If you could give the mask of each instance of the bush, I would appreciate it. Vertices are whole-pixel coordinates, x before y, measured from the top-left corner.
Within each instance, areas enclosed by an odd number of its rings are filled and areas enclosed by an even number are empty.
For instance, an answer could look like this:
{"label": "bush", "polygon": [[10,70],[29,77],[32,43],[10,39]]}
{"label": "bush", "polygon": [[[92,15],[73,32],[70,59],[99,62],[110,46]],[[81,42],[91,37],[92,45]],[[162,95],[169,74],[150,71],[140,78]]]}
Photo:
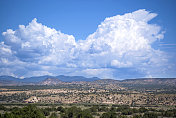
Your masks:
{"label": "bush", "polygon": [[124,115],[121,115],[117,118],[128,118],[128,117]]}
{"label": "bush", "polygon": [[83,110],[83,111],[77,114],[76,117],[77,118],[93,118],[93,117],[89,111],[87,110]]}
{"label": "bush", "polygon": [[104,111],[105,112],[109,111],[109,109],[107,107],[103,106],[101,107],[99,107],[98,111],[100,112]]}
{"label": "bush", "polygon": [[116,113],[112,112],[105,112],[107,113],[103,113],[101,117],[100,115],[100,118],[117,118],[116,115]]}
{"label": "bush", "polygon": [[122,115],[131,115],[133,113],[131,109],[126,109],[128,110],[123,110],[122,113]]}
{"label": "bush", "polygon": [[99,108],[98,106],[92,106],[90,109],[91,112],[97,112]]}
{"label": "bush", "polygon": [[157,118],[158,117],[157,113],[149,112],[145,113],[144,112],[143,118]]}
{"label": "bush", "polygon": [[60,111],[64,109],[62,106],[59,106],[57,109],[57,111]]}
{"label": "bush", "polygon": [[121,105],[123,106],[119,106],[116,110],[117,112],[127,110],[125,109],[129,109],[131,108],[127,105]]}
{"label": "bush", "polygon": [[0,110],[2,110],[6,111],[6,107],[5,107],[2,105],[0,105]]}
{"label": "bush", "polygon": [[111,112],[115,112],[116,110],[116,108],[112,106],[110,109]]}
{"label": "bush", "polygon": [[144,107],[140,107],[142,108],[139,108],[139,112],[142,113],[147,112],[149,110]]}
{"label": "bush", "polygon": [[33,105],[28,105],[27,107],[21,108],[17,108],[15,107],[12,111],[11,113],[7,113],[7,111],[3,116],[2,114],[2,118],[45,118],[44,114],[43,113],[40,109]]}
{"label": "bush", "polygon": [[171,111],[165,111],[165,113],[164,111],[162,115],[166,117],[173,117],[174,115],[175,114]]}
{"label": "bush", "polygon": [[41,110],[45,116],[49,116],[50,114],[50,113],[47,109],[43,109]]}
{"label": "bush", "polygon": [[138,113],[139,112],[138,109],[134,108],[132,109],[133,113]]}
{"label": "bush", "polygon": [[82,110],[81,109],[74,106],[69,108],[68,108],[63,111],[65,112],[61,112],[61,118],[74,118],[72,117],[77,118],[93,118],[93,117],[90,112],[90,109]]}
{"label": "bush", "polygon": [[52,113],[50,117],[48,118],[58,118],[57,114],[56,113]]}
{"label": "bush", "polygon": [[133,118],[142,118],[142,115],[134,115]]}

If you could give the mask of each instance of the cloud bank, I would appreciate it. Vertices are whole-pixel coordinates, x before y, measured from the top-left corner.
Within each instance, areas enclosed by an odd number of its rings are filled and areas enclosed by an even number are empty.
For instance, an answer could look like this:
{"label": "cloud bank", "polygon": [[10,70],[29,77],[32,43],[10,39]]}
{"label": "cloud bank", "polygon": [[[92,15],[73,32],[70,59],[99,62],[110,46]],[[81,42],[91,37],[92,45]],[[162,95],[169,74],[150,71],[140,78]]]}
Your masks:
{"label": "cloud bank", "polygon": [[153,48],[152,44],[164,38],[164,34],[161,30],[161,27],[155,24],[149,24],[150,20],[157,16],[157,14],[148,12],[148,11],[142,9],[131,13],[127,13],[123,15],[119,15],[107,18],[99,25],[97,29],[94,33],[89,35],[85,40],[75,40],[74,36],[66,34],[38,23],[36,18],[32,20],[33,21],[26,26],[20,24],[17,30],[8,29],[6,32],[1,33],[4,37],[3,41],[0,44],[0,75],[10,75],[20,77],[24,77],[44,75],[58,75],[62,74],[69,75],[81,75],[89,77],[92,76],[97,76],[103,78],[123,78],[146,77],[156,77],[167,76],[168,70],[173,68],[173,65],[169,63],[169,58],[166,52],[161,51]]}

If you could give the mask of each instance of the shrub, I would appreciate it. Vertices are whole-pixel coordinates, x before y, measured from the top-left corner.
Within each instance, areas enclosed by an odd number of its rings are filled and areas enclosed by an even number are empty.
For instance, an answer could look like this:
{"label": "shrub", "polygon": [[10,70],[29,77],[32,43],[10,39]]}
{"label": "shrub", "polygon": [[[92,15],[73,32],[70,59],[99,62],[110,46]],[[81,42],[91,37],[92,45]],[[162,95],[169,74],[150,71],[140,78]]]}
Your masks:
{"label": "shrub", "polygon": [[56,113],[52,113],[50,117],[48,118],[58,118],[57,114]]}
{"label": "shrub", "polygon": [[107,113],[103,113],[101,117],[100,115],[100,118],[117,118],[116,115],[116,113],[112,112],[105,112]]}

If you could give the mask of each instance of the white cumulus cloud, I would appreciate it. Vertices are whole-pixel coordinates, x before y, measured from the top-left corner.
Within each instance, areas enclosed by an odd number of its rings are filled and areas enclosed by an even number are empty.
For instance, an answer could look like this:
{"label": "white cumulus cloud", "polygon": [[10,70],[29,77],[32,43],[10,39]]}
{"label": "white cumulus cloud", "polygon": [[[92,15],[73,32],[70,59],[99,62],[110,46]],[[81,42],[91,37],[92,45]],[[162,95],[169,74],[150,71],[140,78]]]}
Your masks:
{"label": "white cumulus cloud", "polygon": [[119,15],[107,18],[99,25],[97,29],[94,33],[89,35],[85,40],[81,40],[75,41],[75,38],[71,35],[65,34],[61,32],[38,23],[36,18],[32,20],[33,21],[26,26],[20,24],[17,30],[8,29],[6,32],[2,33],[4,40],[0,44],[0,62],[1,68],[0,66],[1,75],[4,74],[19,76],[26,76],[45,75],[45,74],[54,75],[64,74],[69,75],[73,75],[96,76],[104,78],[122,78],[130,76],[133,72],[134,77],[139,75],[140,77],[151,76],[160,76],[168,70],[163,68],[168,65],[168,58],[166,53],[162,51],[154,49],[152,46],[153,43],[164,38],[164,34],[161,30],[161,27],[155,24],[149,24],[148,22],[152,19],[157,16],[157,14],[149,12],[143,9],[130,13],[127,13],[123,15]]}

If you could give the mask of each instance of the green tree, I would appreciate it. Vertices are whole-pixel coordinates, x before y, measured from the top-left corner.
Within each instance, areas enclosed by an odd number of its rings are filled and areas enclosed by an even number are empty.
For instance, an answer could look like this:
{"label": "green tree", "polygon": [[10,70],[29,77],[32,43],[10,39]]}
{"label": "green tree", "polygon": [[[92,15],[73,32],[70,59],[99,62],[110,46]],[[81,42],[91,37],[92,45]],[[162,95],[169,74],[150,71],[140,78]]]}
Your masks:
{"label": "green tree", "polygon": [[127,118],[127,116],[123,115],[121,115],[117,118]]}
{"label": "green tree", "polygon": [[81,109],[74,106],[66,109],[65,108],[65,112],[62,113],[61,111],[61,118],[93,118],[93,117],[90,112],[90,109],[81,110]]}
{"label": "green tree", "polygon": [[168,117],[173,117],[174,115],[175,114],[171,111],[167,110],[168,111],[163,112],[163,116]]}
{"label": "green tree", "polygon": [[6,111],[6,107],[5,107],[2,105],[0,105],[0,110],[2,110]]}
{"label": "green tree", "polygon": [[56,113],[52,113],[50,117],[48,118],[58,118],[57,114]]}
{"label": "green tree", "polygon": [[7,113],[7,111],[3,116],[2,114],[2,118],[45,118],[44,114],[43,113],[40,109],[33,105],[29,105],[23,108],[17,108],[17,107],[13,109],[11,113]]}
{"label": "green tree", "polygon": [[50,112],[46,109],[41,109],[41,110],[45,116],[49,116],[50,114]]}
{"label": "green tree", "polygon": [[100,115],[100,118],[117,118],[116,115],[116,113],[112,112],[105,112],[107,113],[103,113],[101,117]]}
{"label": "green tree", "polygon": [[92,106],[90,109],[91,112],[97,112],[99,108],[98,106]]}
{"label": "green tree", "polygon": [[149,110],[144,107],[140,107],[142,108],[139,108],[139,112],[142,113],[147,112]]}
{"label": "green tree", "polygon": [[142,118],[142,115],[134,115],[133,118]]}
{"label": "green tree", "polygon": [[122,111],[122,115],[130,115],[134,112],[130,109],[127,109]]}
{"label": "green tree", "polygon": [[150,112],[146,112],[145,114],[144,112],[143,118],[157,118],[158,117],[157,113]]}
{"label": "green tree", "polygon": [[93,117],[90,112],[89,110],[83,110],[83,111],[78,113],[76,116],[76,118],[93,118]]}
{"label": "green tree", "polygon": [[28,105],[28,106],[23,108],[21,112],[23,116],[25,116],[27,118],[33,118],[31,117],[38,118],[45,118],[45,117],[42,111],[34,105]]}
{"label": "green tree", "polygon": [[104,111],[105,112],[109,111],[109,109],[107,107],[103,106],[101,107],[99,107],[98,111],[100,112]]}
{"label": "green tree", "polygon": [[115,112],[116,110],[116,108],[112,106],[110,109],[111,112]]}
{"label": "green tree", "polygon": [[123,111],[131,108],[127,105],[122,105],[120,106],[116,109],[117,112],[122,111]]}
{"label": "green tree", "polygon": [[132,109],[133,113],[138,113],[139,112],[138,109],[134,108]]}
{"label": "green tree", "polygon": [[173,109],[173,114],[175,118],[176,116],[176,109]]}
{"label": "green tree", "polygon": [[[15,118],[15,115],[11,113],[7,113],[7,111],[3,116],[2,118]],[[18,118],[17,116],[16,118]]]}
{"label": "green tree", "polygon": [[57,111],[62,111],[60,110],[65,109],[61,106],[60,105],[57,109]]}

